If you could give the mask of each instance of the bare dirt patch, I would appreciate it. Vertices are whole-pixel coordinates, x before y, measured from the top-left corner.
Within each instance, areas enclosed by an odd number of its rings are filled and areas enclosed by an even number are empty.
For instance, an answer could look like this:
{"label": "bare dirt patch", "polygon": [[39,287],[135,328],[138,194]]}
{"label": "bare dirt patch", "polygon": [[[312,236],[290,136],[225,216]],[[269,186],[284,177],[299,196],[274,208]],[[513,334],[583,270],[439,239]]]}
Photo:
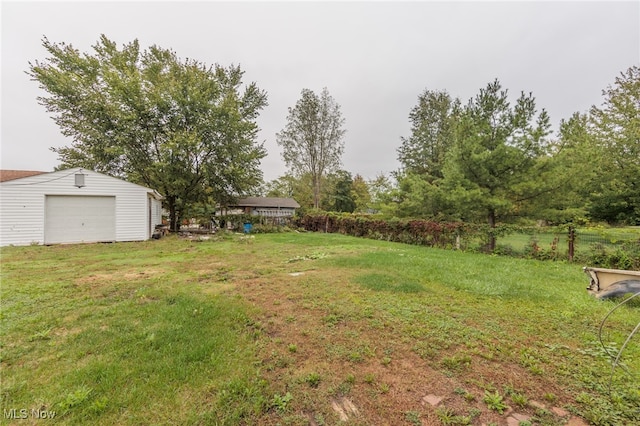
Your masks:
{"label": "bare dirt patch", "polygon": [[[432,358],[418,355],[414,349],[420,339],[407,334],[406,324],[396,323],[382,313],[371,310],[366,303],[367,292],[350,284],[350,273],[343,270],[290,270],[265,278],[256,278],[237,282],[236,290],[260,312],[258,319],[265,337],[261,352],[265,375],[278,394],[292,393],[294,397],[286,414],[270,413],[268,424],[278,423],[284,417],[307,419],[301,424],[333,424],[340,421],[348,421],[352,424],[382,425],[409,424],[419,421],[425,425],[442,425],[442,413],[468,417],[472,424],[507,424],[515,419],[534,415],[537,408],[529,405],[513,407],[500,413],[489,408],[483,400],[486,389],[493,389],[504,395],[505,389],[513,389],[539,398],[553,392],[558,406],[571,400],[565,390],[531,373],[521,365],[507,365],[475,355],[457,371],[442,368],[441,355]],[[449,354],[455,361],[456,347],[452,346]],[[505,404],[512,404],[505,394]]]}

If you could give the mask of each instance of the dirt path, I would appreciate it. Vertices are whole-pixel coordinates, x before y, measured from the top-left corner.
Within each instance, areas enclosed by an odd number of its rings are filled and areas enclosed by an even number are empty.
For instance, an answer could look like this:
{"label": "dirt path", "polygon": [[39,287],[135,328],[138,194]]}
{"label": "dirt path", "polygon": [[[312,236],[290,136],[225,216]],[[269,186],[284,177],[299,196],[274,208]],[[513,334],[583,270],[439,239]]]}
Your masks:
{"label": "dirt path", "polygon": [[[268,278],[254,278],[240,282],[236,291],[259,310],[257,321],[261,324],[263,335],[259,342],[264,375],[279,395],[291,394],[291,399],[282,410],[272,410],[264,424],[335,424],[341,421],[351,424],[374,425],[395,425],[402,424],[433,425],[447,424],[500,425],[536,424],[535,420],[544,419],[545,424],[585,424],[559,407],[571,399],[565,390],[534,376],[520,365],[503,365],[480,356],[456,358],[456,348],[451,346],[450,368],[443,368],[443,363],[430,358],[427,346],[423,352],[416,350],[424,342],[408,333],[406,326],[395,321],[383,312],[375,312],[366,303],[367,294],[359,287],[335,284],[349,282],[349,273],[343,270],[294,270]],[[488,389],[494,389],[505,400],[491,403],[484,401]],[[536,399],[516,399],[518,391]],[[512,399],[507,398],[505,390],[513,389]],[[553,400],[544,400],[544,395],[553,395]]]}

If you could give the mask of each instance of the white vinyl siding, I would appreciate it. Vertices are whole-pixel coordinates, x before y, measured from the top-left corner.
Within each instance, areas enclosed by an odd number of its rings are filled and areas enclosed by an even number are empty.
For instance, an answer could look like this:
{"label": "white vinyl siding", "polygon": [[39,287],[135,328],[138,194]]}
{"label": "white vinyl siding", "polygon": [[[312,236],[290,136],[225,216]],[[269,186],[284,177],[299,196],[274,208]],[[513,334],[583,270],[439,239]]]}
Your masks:
{"label": "white vinyl siding", "polygon": [[116,240],[116,207],[115,196],[80,196],[46,195],[45,200],[45,226],[44,230],[45,244],[91,242],[110,242]]}
{"label": "white vinyl siding", "polygon": [[[115,197],[115,241],[137,241],[149,239],[149,198],[153,191],[148,188],[95,172],[76,168],[33,176],[0,183],[0,245],[16,245],[43,244],[45,240],[45,204],[48,196]],[[75,173],[84,173],[84,186],[80,188],[75,186]],[[151,219],[153,226],[162,222],[155,213]],[[155,205],[161,202],[153,198]]]}
{"label": "white vinyl siding", "polygon": [[148,238],[151,238],[155,230],[155,226],[162,224],[162,202],[155,198],[149,196],[150,210],[150,214],[151,216],[149,233]]}

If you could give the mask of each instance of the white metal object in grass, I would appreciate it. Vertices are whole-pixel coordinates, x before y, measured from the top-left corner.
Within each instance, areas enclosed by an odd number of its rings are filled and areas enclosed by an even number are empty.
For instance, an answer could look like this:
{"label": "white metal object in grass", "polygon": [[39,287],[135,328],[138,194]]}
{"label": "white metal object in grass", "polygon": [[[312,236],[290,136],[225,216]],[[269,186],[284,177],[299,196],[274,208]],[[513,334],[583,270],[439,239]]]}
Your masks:
{"label": "white metal object in grass", "polygon": [[621,296],[628,293],[636,293],[640,292],[640,271],[621,270],[589,267],[582,268],[590,277],[591,281],[587,290],[593,295],[598,298],[604,298],[616,296]]}

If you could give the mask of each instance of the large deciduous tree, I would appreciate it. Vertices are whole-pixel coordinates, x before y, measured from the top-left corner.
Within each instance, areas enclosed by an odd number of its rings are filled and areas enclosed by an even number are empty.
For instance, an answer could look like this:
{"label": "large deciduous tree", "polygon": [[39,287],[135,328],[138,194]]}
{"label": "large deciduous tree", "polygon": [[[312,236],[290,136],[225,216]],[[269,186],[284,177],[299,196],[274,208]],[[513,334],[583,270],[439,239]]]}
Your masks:
{"label": "large deciduous tree", "polygon": [[332,190],[329,195],[329,201],[327,210],[339,212],[344,212],[353,213],[356,207],[353,191],[353,179],[350,172],[343,170],[339,170],[331,175],[330,179],[332,182]]}
{"label": "large deciduous tree", "polygon": [[632,224],[640,224],[640,66],[632,66],[616,78],[614,84],[603,91],[604,101],[600,107],[593,106],[590,111],[590,125],[589,130],[595,143],[597,157],[592,159],[594,167],[598,167],[600,173],[592,188],[590,212],[593,218],[602,220]]}
{"label": "large deciduous tree", "polygon": [[411,124],[411,135],[407,138],[402,137],[400,146],[398,150],[398,159],[403,168],[396,174],[399,198],[394,208],[396,214],[402,217],[441,217],[446,208],[442,203],[443,199],[439,186],[444,176],[443,172],[445,163],[448,153],[453,145],[455,128],[460,114],[460,101],[451,97],[446,91],[435,91],[425,90],[418,98],[418,103],[411,110],[409,114],[409,120]]}
{"label": "large deciduous tree", "polygon": [[401,145],[398,150],[398,159],[402,166],[404,173],[419,175],[430,182],[443,177],[443,168],[447,153],[453,142],[453,134],[455,127],[456,119],[460,109],[460,103],[458,99],[454,99],[445,91],[433,91],[425,90],[418,98],[418,103],[410,110],[409,119],[411,126],[411,136],[407,138],[401,137]]}
{"label": "large deciduous tree", "polygon": [[288,109],[287,123],[284,129],[276,135],[278,145],[282,147],[282,156],[287,166],[294,175],[300,175],[309,174],[312,179],[313,203],[315,208],[320,207],[321,187],[323,176],[338,169],[344,149],[343,137],[346,132],[343,128],[344,122],[339,105],[330,95],[326,87],[319,96],[309,89],[302,89],[301,96],[295,106]]}
{"label": "large deciduous tree", "polygon": [[265,195],[269,197],[276,197],[293,198],[299,203],[301,207],[298,212],[302,214],[308,209],[313,207],[313,196],[311,188],[311,177],[308,173],[296,176],[287,174],[265,184],[264,189]]}
{"label": "large deciduous tree", "polygon": [[189,205],[212,196],[223,204],[259,184],[262,177],[259,165],[266,152],[261,144],[256,143],[258,128],[256,120],[260,110],[268,104],[266,94],[253,83],[243,86],[242,81],[243,72],[239,66],[208,66],[195,60],[180,60],[173,51],[154,46],[142,52],[137,40],[118,48],[116,44],[103,35],[94,46],[92,54],[81,53],[70,45],[43,40],[43,45],[51,56],[44,61],[31,63],[28,73],[49,95],[37,98],[54,116],[64,135],[73,139],[70,146],[52,149],[59,155],[62,167],[81,166],[136,182],[158,190],[165,198],[173,231],[179,228],[181,213]]}
{"label": "large deciduous tree", "polygon": [[352,197],[355,204],[355,212],[366,212],[370,209],[371,201],[372,201],[369,186],[365,180],[360,174],[356,174],[353,179],[352,186]]}

